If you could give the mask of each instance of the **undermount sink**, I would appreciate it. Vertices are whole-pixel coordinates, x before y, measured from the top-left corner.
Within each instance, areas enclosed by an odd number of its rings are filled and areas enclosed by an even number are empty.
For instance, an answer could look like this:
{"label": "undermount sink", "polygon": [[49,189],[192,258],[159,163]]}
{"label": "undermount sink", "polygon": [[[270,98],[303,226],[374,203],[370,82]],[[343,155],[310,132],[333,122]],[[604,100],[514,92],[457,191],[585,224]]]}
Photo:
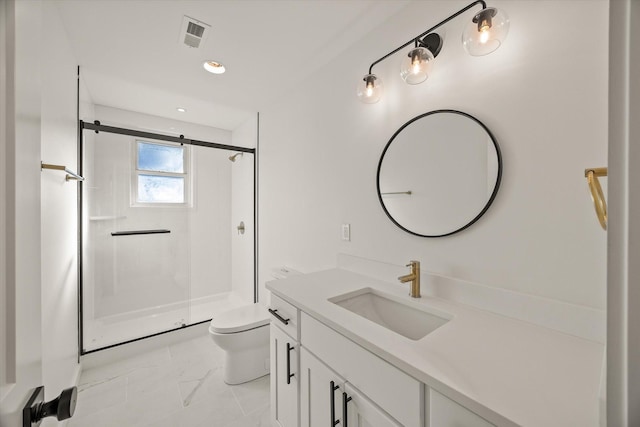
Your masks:
{"label": "undermount sink", "polygon": [[451,315],[424,307],[416,308],[412,306],[418,303],[408,304],[400,298],[380,292],[370,288],[364,288],[359,290],[340,295],[329,299],[329,301],[392,331],[412,340],[419,340],[449,321],[452,317]]}

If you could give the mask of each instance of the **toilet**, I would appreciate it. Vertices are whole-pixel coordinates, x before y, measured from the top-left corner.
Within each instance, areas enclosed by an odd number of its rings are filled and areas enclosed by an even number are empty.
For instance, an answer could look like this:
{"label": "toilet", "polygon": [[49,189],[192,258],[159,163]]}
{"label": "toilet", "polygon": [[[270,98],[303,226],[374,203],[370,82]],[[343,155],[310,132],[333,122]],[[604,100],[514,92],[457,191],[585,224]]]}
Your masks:
{"label": "toilet", "polygon": [[[233,385],[247,382],[268,374],[269,370],[269,331],[270,317],[266,307],[259,303],[239,307],[215,316],[210,323],[209,332],[211,339],[225,352],[223,376],[225,383]],[[277,279],[283,279],[300,273],[287,267],[281,267],[272,271],[272,278]]]}

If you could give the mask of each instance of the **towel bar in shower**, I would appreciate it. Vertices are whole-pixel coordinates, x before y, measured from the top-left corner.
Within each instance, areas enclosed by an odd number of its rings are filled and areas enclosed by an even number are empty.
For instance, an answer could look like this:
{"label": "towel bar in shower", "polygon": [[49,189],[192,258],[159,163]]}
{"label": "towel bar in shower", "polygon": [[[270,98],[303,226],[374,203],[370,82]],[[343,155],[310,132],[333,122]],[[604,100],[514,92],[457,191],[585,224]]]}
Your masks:
{"label": "towel bar in shower", "polygon": [[151,229],[149,230],[137,230],[119,231],[111,232],[112,237],[113,236],[121,236],[136,235],[159,234],[163,234],[170,233],[171,231],[167,229]]}

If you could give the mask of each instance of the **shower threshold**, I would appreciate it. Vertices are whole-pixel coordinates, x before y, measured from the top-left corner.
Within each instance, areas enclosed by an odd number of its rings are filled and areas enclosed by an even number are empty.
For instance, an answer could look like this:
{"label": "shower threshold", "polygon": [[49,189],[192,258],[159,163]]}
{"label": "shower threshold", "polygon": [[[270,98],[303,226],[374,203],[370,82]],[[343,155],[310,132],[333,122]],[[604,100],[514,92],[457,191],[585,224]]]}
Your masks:
{"label": "shower threshold", "polygon": [[228,292],[200,298],[189,303],[185,301],[161,306],[93,319],[84,323],[84,346],[83,353],[89,352],[145,337],[210,320],[219,313],[239,307],[250,302],[233,292]]}

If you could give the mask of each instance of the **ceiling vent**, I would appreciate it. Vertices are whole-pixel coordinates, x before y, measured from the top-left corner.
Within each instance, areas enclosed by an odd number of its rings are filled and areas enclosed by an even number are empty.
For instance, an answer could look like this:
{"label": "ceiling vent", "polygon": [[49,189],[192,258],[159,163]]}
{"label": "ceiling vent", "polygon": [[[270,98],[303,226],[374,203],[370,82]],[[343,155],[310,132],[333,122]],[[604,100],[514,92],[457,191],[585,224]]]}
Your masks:
{"label": "ceiling vent", "polygon": [[210,25],[187,16],[184,16],[180,33],[179,42],[190,48],[199,48],[206,40],[211,29]]}

